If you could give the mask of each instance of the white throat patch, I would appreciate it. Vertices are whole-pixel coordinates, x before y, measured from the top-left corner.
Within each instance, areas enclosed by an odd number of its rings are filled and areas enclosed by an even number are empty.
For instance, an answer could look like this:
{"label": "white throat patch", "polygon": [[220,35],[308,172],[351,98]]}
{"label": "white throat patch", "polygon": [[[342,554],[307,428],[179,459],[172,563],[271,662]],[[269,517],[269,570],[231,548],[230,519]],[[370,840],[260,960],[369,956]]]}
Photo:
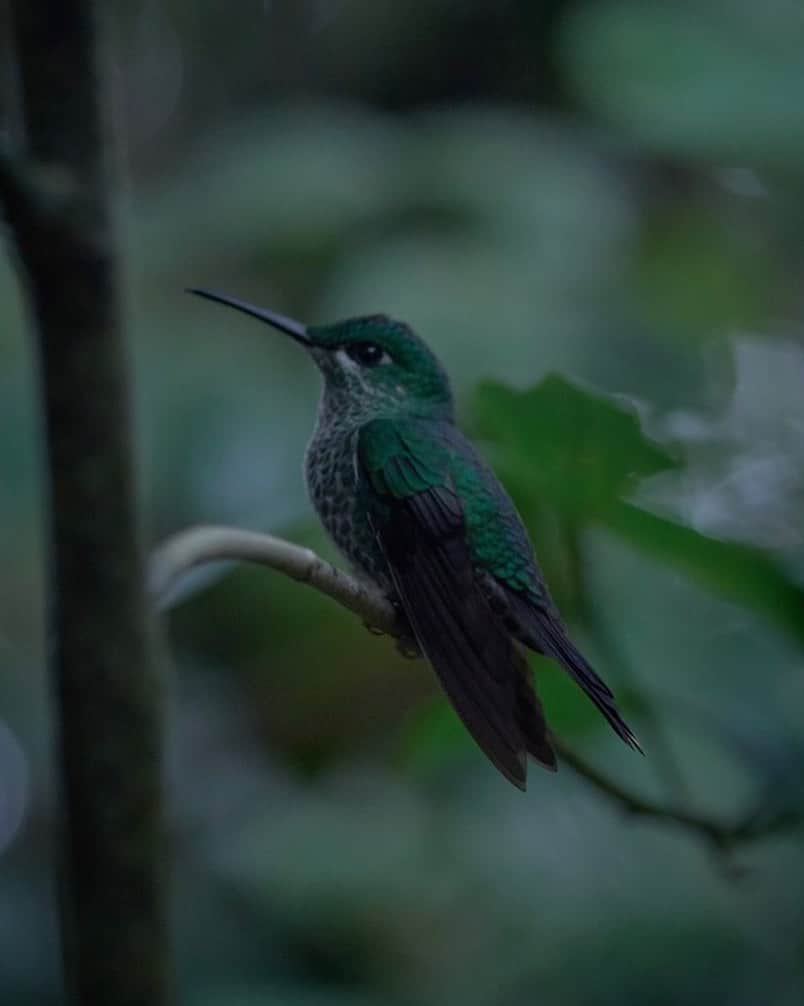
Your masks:
{"label": "white throat patch", "polygon": [[342,369],[348,372],[354,373],[360,371],[361,367],[356,361],[352,359],[344,348],[339,348],[335,354],[335,358]]}

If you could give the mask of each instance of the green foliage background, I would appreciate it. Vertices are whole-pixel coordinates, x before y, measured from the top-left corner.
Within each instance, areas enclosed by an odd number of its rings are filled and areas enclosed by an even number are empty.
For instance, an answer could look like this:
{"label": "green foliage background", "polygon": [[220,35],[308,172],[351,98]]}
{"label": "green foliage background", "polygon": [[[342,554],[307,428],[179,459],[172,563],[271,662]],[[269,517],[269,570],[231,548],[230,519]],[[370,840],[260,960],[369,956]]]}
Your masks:
{"label": "green foliage background", "polygon": [[[552,723],[585,755],[639,791],[724,816],[802,807],[804,764],[804,354],[801,288],[804,215],[804,10],[797,3],[706,0],[702,3],[346,0],[223,4],[155,0],[117,6],[115,98],[130,180],[124,211],[144,505],[150,542],[199,520],[269,530],[331,553],[305,501],[299,465],[314,414],[318,378],[296,347],[250,322],[184,297],[185,285],[215,286],[313,322],[381,310],[408,320],[438,351],[454,377],[462,417],[516,497],[562,609],[636,724],[649,757],[640,760],[616,741],[580,694],[546,661],[536,668]],[[756,1003],[791,1006],[804,994],[804,857],[799,831],[739,851],[746,875],[736,883],[692,836],[672,828],[628,819],[565,769],[556,778],[533,768],[525,797],[504,784],[465,737],[423,662],[407,662],[331,603],[262,570],[242,569],[193,580],[166,625],[175,661],[170,680],[170,801],[179,1000],[192,1006],[451,1004]],[[30,348],[10,261],[0,260],[0,984],[0,1001],[19,1005],[59,1003],[49,699],[43,666],[41,452]]]}

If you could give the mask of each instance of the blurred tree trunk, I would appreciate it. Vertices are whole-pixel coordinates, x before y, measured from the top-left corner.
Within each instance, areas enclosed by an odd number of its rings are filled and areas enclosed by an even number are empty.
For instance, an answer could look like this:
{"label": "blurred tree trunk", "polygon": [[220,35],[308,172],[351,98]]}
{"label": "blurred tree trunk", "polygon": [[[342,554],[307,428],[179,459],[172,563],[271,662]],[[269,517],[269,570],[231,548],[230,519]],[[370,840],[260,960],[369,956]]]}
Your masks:
{"label": "blurred tree trunk", "polygon": [[129,419],[128,370],[124,352],[119,251],[113,208],[116,191],[103,46],[98,23],[104,7],[99,0],[11,0],[12,26],[24,137],[19,150],[5,150],[0,165],[0,198],[14,243],[37,335],[45,429],[46,483],[49,497],[48,652],[55,695],[57,749],[64,826],[61,834],[63,951],[69,1002],[89,1006],[161,1006],[165,1002],[166,928],[159,868],[163,858],[160,800],[160,696],[156,667],[150,657],[149,624],[137,514]]}

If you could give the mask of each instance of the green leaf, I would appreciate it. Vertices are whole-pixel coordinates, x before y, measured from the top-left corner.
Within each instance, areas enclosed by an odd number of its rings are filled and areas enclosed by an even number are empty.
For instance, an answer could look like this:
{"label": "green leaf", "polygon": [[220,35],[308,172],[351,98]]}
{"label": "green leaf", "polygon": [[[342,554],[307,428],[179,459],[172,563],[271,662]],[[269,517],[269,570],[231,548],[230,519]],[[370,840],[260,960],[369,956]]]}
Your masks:
{"label": "green leaf", "polygon": [[758,548],[710,537],[674,520],[650,512],[622,499],[641,478],[678,466],[675,459],[643,433],[636,413],[622,401],[583,389],[558,376],[550,375],[529,391],[519,392],[498,384],[486,383],[477,391],[475,411],[479,432],[493,444],[501,475],[514,496],[528,525],[534,525],[533,517],[549,504],[568,525],[602,524],[641,551],[675,567],[720,596],[762,615],[804,646],[804,590],[773,559]]}
{"label": "green leaf", "polygon": [[487,382],[480,386],[473,404],[479,434],[496,445],[502,445],[500,465],[518,484],[525,472],[530,491],[574,518],[587,518],[604,512],[612,502],[634,487],[638,479],[677,467],[677,462],[666,450],[643,434],[636,413],[622,402],[576,385],[556,374],[550,374],[531,390],[520,392],[497,383]]}
{"label": "green leaf", "polygon": [[800,161],[804,153],[804,120],[797,97],[804,88],[804,62],[801,57],[804,34],[804,18],[800,3],[776,4],[772,18],[758,5],[717,3],[671,4],[657,0],[615,0],[578,5],[564,24],[561,41],[567,72],[580,97],[609,121],[657,151],[685,156],[767,161]]}
{"label": "green leaf", "polygon": [[645,220],[638,253],[633,257],[631,277],[638,306],[650,332],[663,337],[699,338],[731,332],[737,329],[761,329],[778,301],[780,281],[770,251],[743,237],[737,237],[721,218],[709,209],[697,208],[680,209],[675,205],[652,214]]}
{"label": "green leaf", "polygon": [[403,767],[417,776],[428,777],[436,770],[470,752],[474,744],[468,732],[443,695],[439,694],[432,699],[419,704],[412,710],[402,731],[399,754]]}
{"label": "green leaf", "polygon": [[757,548],[707,536],[689,527],[626,502],[620,502],[611,507],[605,518],[606,526],[642,551],[671,564],[698,582],[729,600],[750,609],[767,618],[804,646],[804,589],[791,579],[774,560]]}
{"label": "green leaf", "polygon": [[[530,661],[536,672],[534,681],[550,727],[559,737],[574,738],[588,733],[593,734],[608,729],[605,722],[593,704],[559,664],[545,657],[535,656]],[[628,710],[620,703],[621,710],[627,714]],[[618,693],[618,700],[623,697]]]}

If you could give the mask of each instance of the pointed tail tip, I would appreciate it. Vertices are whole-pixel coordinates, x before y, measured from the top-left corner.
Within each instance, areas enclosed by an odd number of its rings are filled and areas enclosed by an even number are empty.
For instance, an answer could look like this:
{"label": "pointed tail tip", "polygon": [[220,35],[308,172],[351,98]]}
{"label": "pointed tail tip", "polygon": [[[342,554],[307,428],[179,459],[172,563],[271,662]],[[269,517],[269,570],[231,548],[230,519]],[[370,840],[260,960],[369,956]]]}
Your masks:
{"label": "pointed tail tip", "polygon": [[558,771],[558,761],[554,750],[551,744],[544,738],[540,738],[539,744],[530,744],[528,748],[529,752],[537,763],[546,770],[555,773]]}
{"label": "pointed tail tip", "polygon": [[503,764],[496,760],[493,762],[496,768],[503,774],[506,779],[522,792],[526,792],[527,788],[527,756],[523,750],[516,758],[515,762],[510,762]]}
{"label": "pointed tail tip", "polygon": [[628,746],[640,753],[644,758],[645,752],[635,734],[628,727],[627,734],[622,738]]}
{"label": "pointed tail tip", "polygon": [[610,726],[617,735],[624,743],[644,756],[645,753],[637,736],[622,716],[613,702],[597,706],[604,715]]}

